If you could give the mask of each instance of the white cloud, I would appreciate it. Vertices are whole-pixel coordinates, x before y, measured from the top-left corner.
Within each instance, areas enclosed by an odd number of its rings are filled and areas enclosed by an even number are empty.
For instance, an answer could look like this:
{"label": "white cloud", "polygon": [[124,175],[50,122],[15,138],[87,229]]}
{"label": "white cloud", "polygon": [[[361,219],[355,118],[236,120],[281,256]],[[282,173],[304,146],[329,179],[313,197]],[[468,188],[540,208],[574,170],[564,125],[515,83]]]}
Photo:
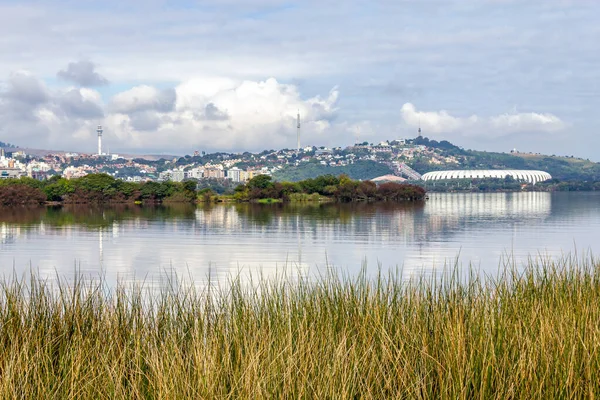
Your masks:
{"label": "white cloud", "polygon": [[435,133],[454,132],[472,127],[478,123],[478,117],[474,115],[464,118],[455,117],[449,114],[446,110],[436,111],[417,111],[415,106],[410,103],[405,103],[402,107],[401,112],[403,120],[409,125],[415,127],[421,126],[425,131]]}
{"label": "white cloud", "polygon": [[435,111],[418,111],[412,103],[405,103],[401,109],[401,115],[404,122],[408,125],[414,127],[420,126],[424,132],[436,134],[459,134],[463,136],[479,135],[497,137],[517,133],[548,133],[560,131],[567,125],[558,117],[552,114],[528,113],[508,113],[496,116],[484,117],[473,115],[466,117],[455,117],[445,110]]}
{"label": "white cloud", "polygon": [[[207,80],[198,78],[176,86],[176,107],[171,111],[150,108],[155,104],[159,93],[157,89],[148,86],[140,87],[115,95],[110,105],[114,112],[105,119],[107,135],[112,131],[122,146],[129,148],[158,148],[168,150],[191,150],[197,148],[229,150],[238,150],[286,147],[293,147],[295,140],[295,119],[299,110],[302,120],[302,138],[305,143],[316,140],[326,132],[337,109],[336,104],[339,94],[336,87],[324,98],[318,96],[307,99],[302,98],[296,86],[279,83],[274,77],[263,81],[247,81],[237,82],[227,79]],[[139,109],[146,110],[142,116],[138,114]],[[146,126],[153,128],[143,131]]]}
{"label": "white cloud", "polygon": [[[69,87],[51,90],[40,80],[29,72],[19,72],[11,75],[5,88],[0,90],[0,133],[2,139],[25,147],[90,151],[94,148],[95,125],[101,122],[105,127],[105,141],[115,151],[122,149],[133,152],[159,151],[188,152],[198,148],[210,150],[256,150],[266,148],[293,147],[295,143],[297,112],[302,116],[302,143],[322,143],[332,138],[326,136],[337,111],[338,91],[335,87],[325,96],[303,97],[295,85],[281,83],[272,78],[261,81],[244,80],[237,81],[226,78],[210,79],[192,79],[169,89],[160,89],[147,85],[140,85],[116,94],[105,103],[98,91],[88,88]],[[338,130],[333,130],[335,136],[342,133]]]}
{"label": "white cloud", "polygon": [[120,93],[114,96],[111,101],[110,108],[113,112],[126,114],[138,111],[154,110],[161,111],[168,111],[172,110],[176,103],[176,92],[172,89],[168,89],[160,90],[147,85],[141,85]]}
{"label": "white cloud", "polygon": [[[345,145],[357,140],[375,141],[398,136],[398,130],[391,124],[367,119],[355,120],[339,118],[338,111],[339,91],[336,86],[325,95],[317,95],[309,98],[303,97],[296,85],[282,83],[273,78],[262,80],[238,80],[227,78],[194,78],[167,89],[161,89],[148,85],[140,85],[116,94],[105,102],[99,92],[93,89],[72,87],[51,89],[30,73],[21,72],[11,75],[0,95],[0,139],[27,147],[84,151],[92,151],[95,147],[95,125],[101,123],[105,128],[105,143],[115,152],[156,152],[189,153],[196,149],[227,151],[261,150],[265,148],[295,148],[297,112],[301,115],[301,144],[334,145]],[[488,117],[474,115],[463,117],[454,115],[447,111],[420,111],[410,102],[401,107],[401,116],[404,124],[414,127],[421,125],[425,134],[438,134],[445,139],[452,140],[454,135],[488,139],[518,132],[531,133],[560,131],[566,126],[561,119],[553,114],[533,113],[511,113]]]}
{"label": "white cloud", "polygon": [[521,113],[507,114],[491,117],[489,122],[494,129],[502,130],[509,133],[513,132],[528,131],[533,131],[552,132],[561,130],[565,127],[565,123],[557,116],[548,113],[542,114],[532,112],[530,113]]}

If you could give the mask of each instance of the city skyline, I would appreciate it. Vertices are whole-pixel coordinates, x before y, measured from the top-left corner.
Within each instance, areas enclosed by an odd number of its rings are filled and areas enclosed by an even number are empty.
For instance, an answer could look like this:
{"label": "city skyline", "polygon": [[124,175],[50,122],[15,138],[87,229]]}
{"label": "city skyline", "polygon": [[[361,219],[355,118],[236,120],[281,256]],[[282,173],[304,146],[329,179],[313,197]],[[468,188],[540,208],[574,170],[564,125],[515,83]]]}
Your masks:
{"label": "city skyline", "polygon": [[[416,1],[363,3],[355,0],[343,4],[270,0],[213,2],[109,1],[96,5],[59,0],[50,7],[34,1],[4,2],[0,7],[0,34],[7,39],[0,44],[0,140],[27,147],[94,152],[95,126],[104,126],[104,140],[121,153],[188,153],[196,149],[211,151],[258,151],[270,148],[295,148],[297,144],[297,113],[302,115],[301,143],[341,147],[356,142],[415,137],[419,125],[430,139],[449,141],[462,147],[494,151],[518,150],[572,155],[600,162],[595,150],[600,142],[595,132],[600,123],[596,116],[598,68],[596,39],[600,30],[594,22],[600,14],[600,5],[591,2],[554,0],[529,2],[480,0]],[[293,28],[286,22],[293,18],[299,22]]]}

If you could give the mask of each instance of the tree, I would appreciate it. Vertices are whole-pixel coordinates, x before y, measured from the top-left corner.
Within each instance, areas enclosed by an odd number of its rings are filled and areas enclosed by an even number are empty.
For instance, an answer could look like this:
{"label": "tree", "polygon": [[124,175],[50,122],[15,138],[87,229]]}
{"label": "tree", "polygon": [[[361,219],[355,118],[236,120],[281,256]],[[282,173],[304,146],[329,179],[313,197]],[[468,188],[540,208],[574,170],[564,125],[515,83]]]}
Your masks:
{"label": "tree", "polygon": [[257,175],[248,181],[247,186],[250,189],[265,189],[269,188],[273,186],[273,184],[271,176],[265,175]]}

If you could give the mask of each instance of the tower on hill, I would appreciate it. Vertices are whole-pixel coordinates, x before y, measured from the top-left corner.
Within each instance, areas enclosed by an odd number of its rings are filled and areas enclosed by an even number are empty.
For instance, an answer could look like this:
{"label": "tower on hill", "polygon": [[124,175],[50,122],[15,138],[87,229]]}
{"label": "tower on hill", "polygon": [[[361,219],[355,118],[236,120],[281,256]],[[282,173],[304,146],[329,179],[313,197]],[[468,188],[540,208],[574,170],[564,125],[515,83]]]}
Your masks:
{"label": "tower on hill", "polygon": [[98,125],[97,129],[98,141],[98,154],[99,156],[102,155],[102,140],[103,130],[101,125]]}

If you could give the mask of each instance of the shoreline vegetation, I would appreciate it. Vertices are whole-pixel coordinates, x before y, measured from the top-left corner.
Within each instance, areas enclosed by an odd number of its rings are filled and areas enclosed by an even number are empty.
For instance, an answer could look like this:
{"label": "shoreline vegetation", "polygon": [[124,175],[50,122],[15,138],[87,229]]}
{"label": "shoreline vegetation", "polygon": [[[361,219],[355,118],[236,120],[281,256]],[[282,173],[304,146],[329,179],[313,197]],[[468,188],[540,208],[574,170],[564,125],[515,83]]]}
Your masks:
{"label": "shoreline vegetation", "polygon": [[398,271],[369,278],[364,271],[353,278],[333,271],[314,278],[285,275],[270,280],[263,277],[244,283],[238,276],[221,288],[209,282],[203,290],[167,275],[158,289],[133,283],[110,286],[100,278],[87,278],[76,272],[73,279],[49,281],[36,276],[5,278],[0,287],[0,393],[1,398],[212,398],[428,398],[594,398],[600,395],[600,263],[592,257],[565,256],[561,259],[531,259],[523,268],[507,261],[496,278],[485,277],[472,269],[468,278],[456,266],[437,276],[423,276],[406,281]]}
{"label": "shoreline vegetation", "polygon": [[91,174],[80,178],[68,179],[56,177],[43,181],[27,178],[0,180],[0,206],[84,204],[117,204],[122,203],[149,204],[172,203],[232,202],[255,202],[259,203],[325,201],[347,202],[370,201],[412,201],[425,200],[426,190],[416,185],[391,183],[377,185],[370,181],[354,181],[343,175],[338,177],[327,175],[298,182],[274,182],[270,176],[258,175],[246,183],[238,185],[231,195],[219,195],[209,188],[197,190],[197,181],[173,182],[169,181],[136,183],[122,181],[107,174]]}

